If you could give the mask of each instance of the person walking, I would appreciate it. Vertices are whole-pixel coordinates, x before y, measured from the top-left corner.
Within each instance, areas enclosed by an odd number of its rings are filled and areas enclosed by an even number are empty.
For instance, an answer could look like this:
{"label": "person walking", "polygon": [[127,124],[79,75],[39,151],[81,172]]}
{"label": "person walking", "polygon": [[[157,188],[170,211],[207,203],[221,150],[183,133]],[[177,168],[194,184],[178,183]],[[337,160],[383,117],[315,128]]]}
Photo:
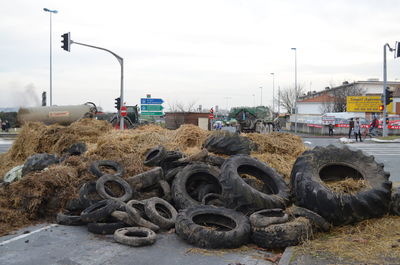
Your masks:
{"label": "person walking", "polygon": [[348,138],[350,139],[351,137],[352,132],[353,134],[354,124],[353,118],[350,118],[349,127]]}
{"label": "person walking", "polygon": [[333,124],[331,123],[330,122],[328,126],[329,132],[329,136],[333,136]]}
{"label": "person walking", "polygon": [[376,136],[376,130],[378,127],[379,126],[379,122],[377,118],[376,117],[375,115],[370,125],[369,134],[373,136]]}
{"label": "person walking", "polygon": [[357,138],[358,136],[360,140],[360,142],[362,142],[361,135],[361,125],[359,119],[360,118],[356,118],[356,120],[354,124],[354,132],[356,140],[356,142],[358,141]]}

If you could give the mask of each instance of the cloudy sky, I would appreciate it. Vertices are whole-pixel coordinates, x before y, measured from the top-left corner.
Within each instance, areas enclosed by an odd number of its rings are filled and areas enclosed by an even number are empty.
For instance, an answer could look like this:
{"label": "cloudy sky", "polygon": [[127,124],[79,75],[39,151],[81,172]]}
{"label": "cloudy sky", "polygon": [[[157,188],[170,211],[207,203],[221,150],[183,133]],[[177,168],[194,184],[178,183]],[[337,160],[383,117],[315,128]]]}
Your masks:
{"label": "cloudy sky", "polygon": [[[22,105],[34,105],[38,103],[41,92],[49,90],[49,13],[43,11],[44,7],[59,10],[58,14],[53,15],[53,103],[58,105],[82,103],[92,101],[113,112],[114,100],[120,92],[120,66],[113,56],[105,52],[73,44],[70,53],[61,49],[61,34],[70,32],[74,41],[104,47],[113,51],[124,58],[125,76],[125,100],[128,105],[139,104],[141,98],[147,94],[166,100],[165,107],[178,103],[202,105],[206,108],[217,105],[223,108],[242,105],[260,104],[261,86],[263,93],[263,104],[272,105],[272,77],[271,72],[275,73],[275,87],[287,88],[294,85],[294,52],[290,48],[297,47],[298,71],[298,83],[307,90],[320,90],[327,86],[345,81],[365,80],[369,78],[382,78],[383,44],[388,43],[393,46],[400,37],[399,17],[400,0],[341,0],[327,1],[305,0],[160,0],[66,1],[15,0],[2,2],[0,13],[0,107],[12,107]],[[388,76],[390,80],[400,79],[400,59],[395,60],[391,52],[388,57]]]}

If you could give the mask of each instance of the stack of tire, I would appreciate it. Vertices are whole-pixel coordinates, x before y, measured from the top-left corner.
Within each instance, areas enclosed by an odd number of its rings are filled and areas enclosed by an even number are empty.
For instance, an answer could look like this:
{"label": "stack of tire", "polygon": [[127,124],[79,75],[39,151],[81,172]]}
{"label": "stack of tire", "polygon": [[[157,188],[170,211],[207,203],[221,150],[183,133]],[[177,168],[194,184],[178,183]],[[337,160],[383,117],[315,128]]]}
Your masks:
{"label": "stack of tire", "polygon": [[[90,171],[99,178],[95,181],[91,181],[82,185],[79,192],[79,198],[70,200],[66,207],[68,211],[57,214],[57,223],[65,225],[87,225],[88,231],[97,234],[114,234],[115,241],[124,244],[132,246],[140,246],[152,244],[156,241],[156,231],[164,231],[174,227],[177,214],[177,212],[171,204],[162,198],[153,197],[143,200],[136,200],[132,198],[135,191],[128,182],[123,179],[124,171],[123,167],[118,162],[107,160],[93,162],[90,167]],[[116,194],[106,184],[117,184],[120,194]],[[100,170],[104,167],[114,169],[115,174],[108,174]],[[164,196],[170,197],[170,192]]]}

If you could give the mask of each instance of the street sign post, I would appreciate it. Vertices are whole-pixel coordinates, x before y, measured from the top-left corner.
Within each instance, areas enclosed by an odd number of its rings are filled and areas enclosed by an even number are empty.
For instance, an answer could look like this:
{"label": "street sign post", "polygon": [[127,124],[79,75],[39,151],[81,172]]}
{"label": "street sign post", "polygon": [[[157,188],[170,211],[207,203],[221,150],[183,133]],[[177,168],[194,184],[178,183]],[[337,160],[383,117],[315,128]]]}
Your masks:
{"label": "street sign post", "polygon": [[157,104],[159,105],[165,102],[160,98],[141,98],[141,103],[142,105],[153,104]]}
{"label": "street sign post", "polygon": [[122,106],[120,110],[121,115],[122,117],[126,117],[127,115],[127,107],[126,106]]}
{"label": "street sign post", "polygon": [[141,110],[144,111],[161,111],[163,110],[163,106],[161,105],[141,105]]}
{"label": "street sign post", "polygon": [[163,112],[161,111],[159,112],[155,111],[152,111],[148,112],[141,112],[141,115],[150,116],[162,116],[163,114]]}

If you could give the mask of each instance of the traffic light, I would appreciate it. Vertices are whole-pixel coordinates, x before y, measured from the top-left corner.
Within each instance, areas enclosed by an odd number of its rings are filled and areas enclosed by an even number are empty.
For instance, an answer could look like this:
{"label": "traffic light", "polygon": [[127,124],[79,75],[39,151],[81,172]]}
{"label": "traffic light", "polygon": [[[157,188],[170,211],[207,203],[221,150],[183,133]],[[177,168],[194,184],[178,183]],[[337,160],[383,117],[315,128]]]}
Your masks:
{"label": "traffic light", "polygon": [[383,111],[384,109],[384,105],[380,105],[378,108],[379,111]]}
{"label": "traffic light", "polygon": [[210,109],[210,114],[213,114],[214,112],[213,108]]}
{"label": "traffic light", "polygon": [[43,93],[42,91],[42,106],[46,106],[47,104],[47,98],[45,90]]}
{"label": "traffic light", "polygon": [[119,112],[121,105],[121,101],[120,97],[119,97],[115,99],[115,107]]}
{"label": "traffic light", "polygon": [[393,91],[390,91],[388,86],[387,88],[386,86],[385,93],[386,105],[389,105],[393,100]]}
{"label": "traffic light", "polygon": [[395,58],[396,58],[400,57],[400,42],[396,42],[395,47]]}
{"label": "traffic light", "polygon": [[70,36],[70,32],[66,33],[60,36],[62,37],[62,41],[61,41],[63,45],[61,47],[66,51],[70,52],[71,40]]}

